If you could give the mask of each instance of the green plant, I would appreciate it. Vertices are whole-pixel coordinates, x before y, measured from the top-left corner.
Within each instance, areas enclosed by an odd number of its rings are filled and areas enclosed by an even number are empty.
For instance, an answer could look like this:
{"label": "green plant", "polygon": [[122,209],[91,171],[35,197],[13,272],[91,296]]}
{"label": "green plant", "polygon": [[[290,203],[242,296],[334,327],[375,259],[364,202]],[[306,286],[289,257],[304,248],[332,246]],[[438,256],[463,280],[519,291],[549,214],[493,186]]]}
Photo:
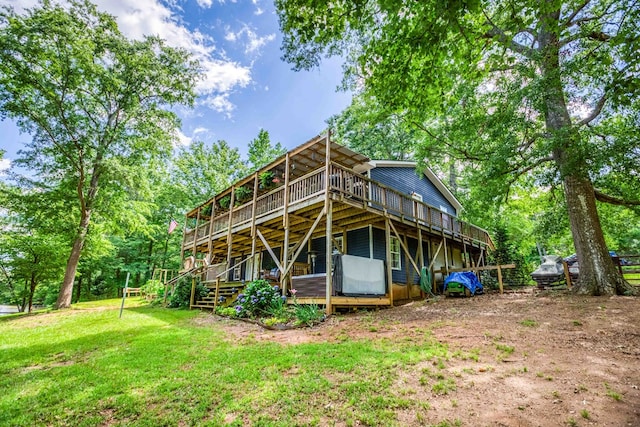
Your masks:
{"label": "green plant", "polygon": [[538,323],[534,320],[530,319],[527,319],[523,320],[519,323],[523,326],[530,327],[534,327],[538,326]]}
{"label": "green plant", "polygon": [[147,298],[157,299],[161,298],[164,294],[165,285],[161,281],[157,280],[148,280],[141,288],[142,293],[147,296]]}
{"label": "green plant", "polygon": [[612,398],[617,401],[621,401],[622,399],[622,395],[619,393],[614,391],[610,388],[609,384],[605,383],[604,385],[607,390],[606,395]]}
{"label": "green plant", "polygon": [[273,182],[274,174],[272,171],[263,171],[263,172],[259,174],[259,176],[260,188],[264,189],[268,189],[274,186],[274,180]]}
{"label": "green plant", "polygon": [[169,299],[168,308],[188,308],[190,304],[192,284],[192,280],[196,280],[194,300],[196,301],[209,294],[209,289],[201,284],[198,278],[194,278],[192,275],[188,275],[178,281],[172,294]]}
{"label": "green plant", "polygon": [[436,394],[441,395],[445,395],[452,391],[456,391],[456,384],[454,380],[450,378],[444,379],[437,382],[432,386],[432,391]]}
{"label": "green plant", "polygon": [[250,198],[252,194],[252,192],[249,188],[242,186],[240,187],[239,187],[234,190],[235,198],[235,204],[238,205],[242,203]]}
{"label": "green plant", "polygon": [[496,349],[508,355],[513,353],[515,349],[513,346],[509,346],[505,344],[496,344]]}
{"label": "green plant", "polygon": [[235,307],[238,317],[258,317],[264,315],[269,315],[282,309],[286,297],[280,295],[280,289],[278,285],[272,286],[267,280],[257,280],[248,284],[243,293],[239,294],[237,299],[237,303]]}
{"label": "green plant", "polygon": [[210,216],[212,211],[212,204],[208,204],[202,208],[201,211],[201,215],[206,216]]}
{"label": "green plant", "polygon": [[230,205],[231,197],[232,196],[228,195],[223,197],[219,200],[219,203],[220,207],[224,209],[228,209]]}
{"label": "green plant", "polygon": [[294,308],[296,320],[297,324],[311,326],[316,323],[323,319],[324,315],[323,311],[319,309],[316,304],[300,305],[296,303]]}
{"label": "green plant", "polygon": [[586,409],[582,409],[580,412],[581,416],[585,419],[590,419],[590,415],[588,411]]}
{"label": "green plant", "polygon": [[232,307],[227,307],[217,306],[216,309],[216,314],[223,316],[230,317],[237,317],[237,313],[235,309]]}

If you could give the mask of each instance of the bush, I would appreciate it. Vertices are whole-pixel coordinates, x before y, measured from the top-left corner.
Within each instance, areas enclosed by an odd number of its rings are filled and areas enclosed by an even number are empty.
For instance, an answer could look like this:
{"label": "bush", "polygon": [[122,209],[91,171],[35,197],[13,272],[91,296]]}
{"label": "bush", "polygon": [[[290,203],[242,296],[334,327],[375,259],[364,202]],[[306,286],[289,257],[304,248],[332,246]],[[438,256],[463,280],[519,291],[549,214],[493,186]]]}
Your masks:
{"label": "bush", "polygon": [[161,281],[157,280],[149,280],[141,287],[141,291],[146,295],[155,295],[156,299],[163,297],[164,293],[165,285]]}
{"label": "bush", "polygon": [[[188,308],[190,304],[192,281],[192,276],[189,275],[179,280],[172,295],[170,296],[168,306],[170,308]],[[195,293],[195,299],[196,301],[209,294],[209,289],[201,284],[197,278]]]}
{"label": "bush", "polygon": [[232,317],[237,317],[237,311],[232,307],[227,307],[217,306],[216,309],[216,314],[223,316]]}
{"label": "bush", "polygon": [[279,285],[272,286],[268,281],[262,280],[257,280],[248,284],[244,292],[238,295],[237,302],[235,308],[238,317],[257,317],[265,315],[271,315],[278,314],[284,310],[284,303],[286,297],[281,296]]}
{"label": "bush", "polygon": [[323,319],[324,315],[323,311],[319,309],[317,304],[303,305],[295,304],[295,316],[299,325],[305,324],[308,326],[312,326]]}

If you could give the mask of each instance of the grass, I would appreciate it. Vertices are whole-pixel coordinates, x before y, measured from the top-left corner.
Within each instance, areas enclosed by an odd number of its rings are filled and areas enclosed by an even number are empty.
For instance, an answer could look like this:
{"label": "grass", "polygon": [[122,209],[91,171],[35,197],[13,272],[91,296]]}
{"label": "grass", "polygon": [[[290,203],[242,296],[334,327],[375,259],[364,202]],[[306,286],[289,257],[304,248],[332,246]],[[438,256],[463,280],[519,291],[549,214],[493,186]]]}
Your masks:
{"label": "grass", "polygon": [[526,319],[519,322],[522,326],[529,327],[536,327],[538,326],[538,322],[534,321],[536,320],[528,319]]}
{"label": "grass", "polygon": [[[218,322],[196,322],[199,312],[153,308],[128,300],[122,319],[118,318],[120,299],[76,305],[74,309],[0,322],[0,411],[2,422],[12,426],[60,425],[91,426],[95,425],[162,426],[192,425],[215,426],[259,425],[264,426],[315,425],[331,422],[347,425],[401,425],[396,416],[397,411],[424,411],[427,402],[394,386],[399,368],[445,360],[450,357],[446,348],[426,332],[411,342],[399,340],[356,340],[288,345],[259,341],[250,335],[238,342],[232,339]],[[443,394],[456,389],[451,379],[443,379],[431,385],[434,393]]]}
{"label": "grass", "polygon": [[605,383],[606,393],[607,396],[610,397],[616,401],[621,401],[622,399],[622,395],[619,393],[615,391],[610,388],[609,384]]}

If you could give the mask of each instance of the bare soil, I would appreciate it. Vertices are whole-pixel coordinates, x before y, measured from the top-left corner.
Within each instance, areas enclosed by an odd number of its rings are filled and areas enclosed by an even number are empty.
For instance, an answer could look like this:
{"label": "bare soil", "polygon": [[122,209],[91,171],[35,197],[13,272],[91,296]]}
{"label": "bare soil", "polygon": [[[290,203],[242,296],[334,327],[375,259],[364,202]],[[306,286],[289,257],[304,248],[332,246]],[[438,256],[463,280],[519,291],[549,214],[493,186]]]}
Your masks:
{"label": "bare soil", "polygon": [[372,312],[359,312],[332,316],[322,324],[312,328],[281,331],[267,331],[254,324],[226,320],[221,321],[229,333],[241,338],[248,337],[293,345],[306,342],[338,342],[347,334],[350,339],[401,339],[414,330],[431,330],[438,341],[446,344],[452,354],[458,352],[458,356],[446,360],[446,368],[455,382],[455,390],[449,390],[446,395],[434,393],[418,385],[418,376],[408,370],[398,372],[397,387],[415,387],[431,405],[425,419],[418,421],[415,413],[397,412],[398,420],[404,425],[435,424],[448,419],[451,425],[482,426],[640,426],[640,297],[577,297],[569,294],[532,289],[524,292],[482,295],[471,298],[440,298]]}

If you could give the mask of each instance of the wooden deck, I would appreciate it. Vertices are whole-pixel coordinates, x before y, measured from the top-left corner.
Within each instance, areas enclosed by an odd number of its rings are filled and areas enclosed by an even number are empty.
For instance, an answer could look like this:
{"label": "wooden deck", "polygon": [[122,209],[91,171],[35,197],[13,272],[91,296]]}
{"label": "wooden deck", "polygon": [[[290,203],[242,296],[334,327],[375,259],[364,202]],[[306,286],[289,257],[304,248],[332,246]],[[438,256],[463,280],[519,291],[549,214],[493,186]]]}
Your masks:
{"label": "wooden deck", "polygon": [[[382,231],[386,247],[384,259],[391,260],[390,242],[395,238],[405,256],[405,275],[419,274],[423,265],[433,270],[436,261],[441,265],[451,265],[455,249],[459,260],[465,253],[468,263],[482,263],[485,250],[493,245],[487,231],[423,202],[412,193],[405,194],[370,178],[364,174],[373,167],[369,159],[330,140],[330,135],[317,137],[292,150],[255,173],[242,179],[186,214],[181,257],[185,261],[191,258],[197,266],[197,260],[225,264],[226,280],[243,278],[250,281],[260,277],[259,270],[266,268],[279,270],[283,292],[297,286],[295,264],[305,256],[308,265],[315,261],[310,252],[320,253],[325,263],[318,271],[332,271],[331,254],[343,246],[336,241],[347,242],[349,232],[369,227],[369,236]],[[373,298],[352,296],[332,295],[332,280],[312,280],[313,289],[301,290],[300,298],[322,299],[327,311],[331,311],[333,305],[394,305],[394,286],[390,286],[387,295]],[[393,275],[391,264],[387,263],[385,269],[385,283],[392,283]],[[417,242],[418,253],[411,254],[409,241]],[[320,239],[325,240],[324,248],[311,248]],[[276,179],[264,182],[262,174],[269,174]],[[425,262],[425,251],[433,258],[431,263]],[[344,253],[349,254],[348,244]]]}
{"label": "wooden deck", "polygon": [[[345,208],[351,207],[351,217],[354,211],[359,211],[356,220],[361,220],[363,215],[389,217],[396,221],[421,228],[425,231],[437,235],[444,234],[451,239],[471,244],[488,246],[492,244],[488,233],[484,230],[433,207],[336,164],[331,164],[328,190],[333,199],[342,203]],[[233,234],[250,230],[255,220],[256,226],[284,216],[285,200],[285,187],[281,186],[258,196],[256,199],[227,210],[213,209],[212,219],[200,215],[197,227],[184,233],[183,247],[187,248],[207,245],[209,241],[224,240],[231,226]],[[289,183],[288,212],[294,214],[299,211],[308,211],[310,207],[324,203],[325,197],[325,168],[312,172]]]}

